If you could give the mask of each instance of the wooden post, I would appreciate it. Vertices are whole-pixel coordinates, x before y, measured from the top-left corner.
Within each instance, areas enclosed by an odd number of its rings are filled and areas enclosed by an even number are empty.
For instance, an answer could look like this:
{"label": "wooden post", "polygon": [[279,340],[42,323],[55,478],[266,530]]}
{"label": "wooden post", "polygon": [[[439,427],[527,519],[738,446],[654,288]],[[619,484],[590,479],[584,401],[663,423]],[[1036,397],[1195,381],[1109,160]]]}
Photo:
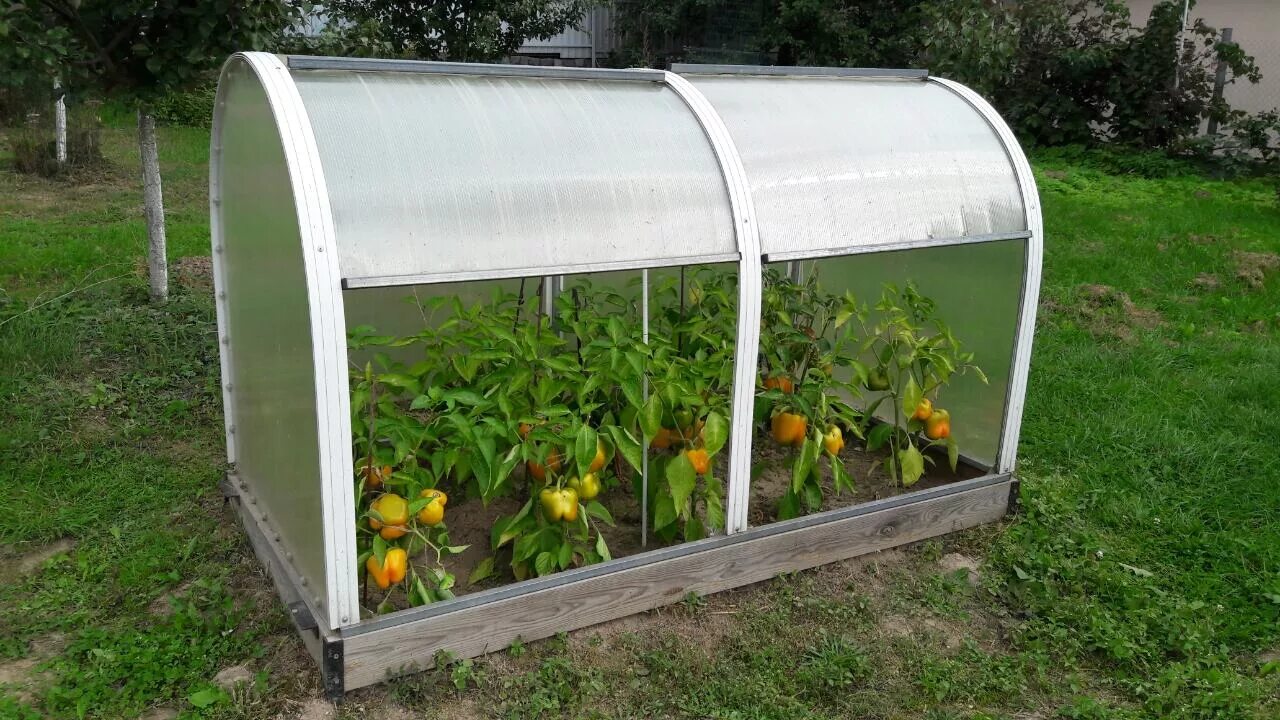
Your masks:
{"label": "wooden post", "polygon": [[151,301],[164,304],[168,298],[168,277],[166,243],[161,180],[156,141],[154,116],[139,108],[138,115],[138,137],[144,195],[144,212],[147,226],[148,244],[148,264]]}
{"label": "wooden post", "polygon": [[[1212,101],[1215,106],[1222,100],[1226,81],[1227,63],[1219,58],[1216,69]],[[1217,45],[1232,44],[1233,28],[1228,27],[1222,29]],[[1218,122],[1216,117],[1212,115],[1208,118],[1207,134],[1211,136],[1216,135],[1218,130]]]}
{"label": "wooden post", "polygon": [[55,146],[55,157],[58,165],[64,165],[67,160],[67,122],[65,100],[65,92],[56,78],[53,85],[55,98],[54,112]]}

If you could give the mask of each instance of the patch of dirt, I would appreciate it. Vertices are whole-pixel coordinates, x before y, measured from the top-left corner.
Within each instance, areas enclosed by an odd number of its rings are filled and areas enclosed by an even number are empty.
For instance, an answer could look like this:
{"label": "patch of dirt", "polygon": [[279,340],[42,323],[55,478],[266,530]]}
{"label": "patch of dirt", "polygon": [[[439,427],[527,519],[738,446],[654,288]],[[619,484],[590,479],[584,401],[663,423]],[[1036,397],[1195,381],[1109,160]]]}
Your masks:
{"label": "patch of dirt", "polygon": [[[331,720],[336,717],[337,711],[333,704],[325,700],[317,698],[312,698],[302,703],[296,716],[296,720]],[[379,715],[385,720],[387,715]]]}
{"label": "patch of dirt", "polygon": [[172,590],[161,594],[150,603],[147,610],[150,615],[158,617],[166,617],[172,614],[173,610],[172,600],[186,593],[192,586],[194,581],[188,580]]}
{"label": "patch of dirt", "polygon": [[63,538],[46,545],[19,553],[14,547],[6,548],[0,555],[0,582],[8,582],[30,573],[42,567],[45,562],[61,555],[70,553],[75,547],[76,541],[70,538]]}
{"label": "patch of dirt", "polygon": [[212,261],[210,257],[204,256],[178,258],[173,264],[173,270],[176,282],[189,289],[201,291],[211,291],[213,287],[212,268]]}
{"label": "patch of dirt", "polygon": [[1211,291],[1216,290],[1221,286],[1221,282],[1217,275],[1209,273],[1200,273],[1193,279],[1191,283],[1194,288],[1201,291]]}
{"label": "patch of dirt", "polygon": [[214,684],[229,692],[233,692],[238,686],[251,686],[254,680],[254,673],[246,665],[233,665],[218,672],[212,680]]}
{"label": "patch of dirt", "polygon": [[1047,177],[1057,180],[1065,180],[1068,176],[1068,172],[1057,170],[1044,170],[1043,174]]}
{"label": "patch of dirt", "polygon": [[906,637],[921,636],[938,638],[942,646],[950,650],[960,647],[966,637],[972,634],[970,628],[954,621],[950,621],[935,617],[891,614],[881,617],[876,626],[880,633],[889,637]]}
{"label": "patch of dirt", "polygon": [[1235,264],[1235,274],[1237,279],[1253,289],[1261,289],[1264,285],[1266,275],[1280,267],[1280,255],[1270,253],[1239,251],[1232,252],[1232,258]]}
{"label": "patch of dirt", "polygon": [[1218,242],[1218,238],[1213,235],[1188,234],[1187,239],[1193,243],[1201,245],[1209,245]]}
{"label": "patch of dirt", "polygon": [[939,565],[945,573],[956,573],[962,570],[966,572],[966,580],[971,587],[977,587],[981,581],[980,560],[958,553],[949,553],[942,556],[939,560]]}
{"label": "patch of dirt", "polygon": [[157,707],[148,710],[139,716],[138,720],[173,720],[178,717],[178,711],[172,708],[166,707]]}
{"label": "patch of dirt", "polygon": [[66,647],[68,640],[66,635],[54,632],[33,639],[28,646],[28,654],[24,657],[0,663],[0,687],[21,702],[30,702],[34,700],[38,689],[44,684],[41,678],[42,673],[38,666],[58,654]]}
{"label": "patch of dirt", "polygon": [[1074,307],[1051,300],[1044,301],[1041,306],[1049,312],[1062,315],[1079,322],[1088,332],[1098,337],[1112,337],[1125,341],[1133,341],[1135,328],[1149,330],[1157,328],[1163,324],[1163,318],[1157,311],[1136,305],[1127,293],[1103,284],[1084,284],[1077,289],[1079,301]]}
{"label": "patch of dirt", "polygon": [[1193,194],[1195,198],[1202,199],[1207,199],[1212,197],[1212,193],[1210,191],[1202,189],[1196,189]]}

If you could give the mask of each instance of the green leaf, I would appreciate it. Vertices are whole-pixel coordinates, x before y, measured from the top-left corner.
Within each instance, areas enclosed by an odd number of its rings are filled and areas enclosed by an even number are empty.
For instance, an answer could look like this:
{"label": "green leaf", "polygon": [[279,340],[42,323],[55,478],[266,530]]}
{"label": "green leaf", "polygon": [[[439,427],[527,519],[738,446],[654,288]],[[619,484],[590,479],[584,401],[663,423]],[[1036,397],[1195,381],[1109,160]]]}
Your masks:
{"label": "green leaf", "polygon": [[380,565],[385,563],[386,554],[389,549],[387,542],[382,538],[381,534],[375,534],[373,541],[373,552]]}
{"label": "green leaf", "polygon": [[608,432],[617,450],[635,470],[640,471],[643,465],[642,450],[639,442],[624,428],[617,426],[608,426]]}
{"label": "green leaf", "polygon": [[830,458],[830,463],[833,479],[833,485],[837,494],[840,494],[846,491],[853,492],[855,488],[853,478],[849,475],[842,462],[837,458]]}
{"label": "green leaf", "polygon": [[867,435],[867,450],[873,452],[880,449],[889,439],[894,429],[893,425],[886,423],[882,423],[874,426]]}
{"label": "green leaf", "polygon": [[916,410],[923,396],[922,390],[916,382],[914,374],[908,372],[909,378],[902,397],[902,408],[905,416],[910,417]]}
{"label": "green leaf", "polygon": [[603,534],[597,534],[595,549],[603,561],[608,561],[612,560],[612,556],[607,545]]}
{"label": "green leaf", "polygon": [[563,543],[560,547],[557,554],[557,564],[559,569],[563,570],[568,568],[572,561],[573,555],[573,546],[569,543]]}
{"label": "green leaf", "polygon": [[706,490],[703,495],[705,504],[707,523],[708,527],[714,530],[723,530],[726,525],[725,511],[723,505],[724,486],[718,478],[708,475],[705,480]]}
{"label": "green leaf", "polygon": [[899,468],[901,472],[903,486],[908,487],[916,483],[924,473],[924,458],[914,444],[908,444],[906,448],[899,452]]}
{"label": "green leaf", "polygon": [[639,417],[642,431],[647,438],[655,438],[661,426],[662,414],[662,404],[658,393],[652,393],[645,404]]}
{"label": "green leaf", "polygon": [[677,518],[675,505],[669,494],[659,492],[655,500],[654,511],[654,530],[656,531],[664,528],[674,523]]}
{"label": "green leaf", "polygon": [[958,465],[958,445],[954,437],[948,436],[946,440],[946,445],[949,464],[952,472],[956,472]]}
{"label": "green leaf", "polygon": [[210,687],[195,692],[188,696],[188,700],[194,707],[203,709],[211,706],[228,698],[227,694],[222,689],[215,687]]}
{"label": "green leaf", "polygon": [[596,500],[589,500],[585,505],[586,511],[588,515],[597,519],[612,527],[615,523],[614,519],[606,507]]}
{"label": "green leaf", "polygon": [[579,430],[575,443],[575,457],[579,477],[584,477],[589,471],[590,466],[597,452],[597,434],[594,429],[587,424],[583,424]]}
{"label": "green leaf", "polygon": [[548,575],[556,571],[557,556],[553,553],[544,551],[537,555],[534,562],[535,571],[540,576]]}
{"label": "green leaf", "polygon": [[822,492],[819,483],[808,483],[803,486],[803,497],[806,508],[812,512],[820,509],[822,502]]}
{"label": "green leaf", "polygon": [[489,556],[480,561],[470,574],[468,580],[468,584],[472,585],[490,577],[493,573],[495,568],[495,560],[493,556]]}
{"label": "green leaf", "polygon": [[778,520],[785,520],[794,518],[799,516],[800,506],[800,498],[798,494],[790,489],[779,499],[777,512]]}
{"label": "green leaf", "polygon": [[806,479],[812,471],[814,462],[821,453],[821,444],[813,438],[812,433],[807,435],[793,465],[791,490],[798,495],[801,491]]}
{"label": "green leaf", "polygon": [[666,477],[674,507],[678,510],[682,510],[696,485],[696,473],[687,455],[682,453],[669,462],[666,469]]}
{"label": "green leaf", "polygon": [[712,456],[723,447],[728,437],[729,429],[727,420],[719,412],[711,411],[706,418],[703,433],[706,451]]}

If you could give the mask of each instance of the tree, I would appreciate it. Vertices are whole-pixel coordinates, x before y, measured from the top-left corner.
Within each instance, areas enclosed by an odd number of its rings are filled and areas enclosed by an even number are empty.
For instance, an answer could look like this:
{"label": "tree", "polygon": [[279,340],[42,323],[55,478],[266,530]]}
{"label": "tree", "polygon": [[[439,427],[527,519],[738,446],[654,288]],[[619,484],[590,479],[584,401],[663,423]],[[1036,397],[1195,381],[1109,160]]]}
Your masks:
{"label": "tree", "polygon": [[588,0],[367,0],[335,0],[324,5],[325,10],[340,24],[366,32],[372,28],[377,38],[388,44],[394,54],[418,59],[490,62],[514,53],[525,40],[531,38],[547,39],[569,27],[579,27],[585,13],[593,3]]}
{"label": "tree", "polygon": [[51,82],[56,76],[69,92],[113,96],[135,105],[138,111],[138,139],[149,244],[148,257],[151,298],[156,302],[165,302],[168,292],[162,188],[156,149],[154,119],[148,107],[163,95],[193,87],[234,51],[263,46],[300,19],[304,5],[286,0],[222,0],[203,2],[180,0],[13,0],[0,10],[0,76],[14,83],[36,80]]}

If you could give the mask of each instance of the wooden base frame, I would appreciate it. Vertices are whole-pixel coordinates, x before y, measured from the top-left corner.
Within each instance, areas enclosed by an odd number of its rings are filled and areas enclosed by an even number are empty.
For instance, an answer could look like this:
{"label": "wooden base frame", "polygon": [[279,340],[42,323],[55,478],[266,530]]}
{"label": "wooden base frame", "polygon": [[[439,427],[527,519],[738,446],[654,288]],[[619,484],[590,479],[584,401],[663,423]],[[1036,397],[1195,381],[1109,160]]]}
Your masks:
{"label": "wooden base frame", "polygon": [[703,595],[762,581],[784,573],[798,571],[999,520],[1009,511],[1017,482],[1010,474],[995,474],[927,490],[748,529],[744,532],[687,543],[465,596],[449,602],[409,609],[349,626],[334,634],[316,625],[300,599],[300,589],[269,538],[271,531],[239,498],[233,478],[223,486],[236,507],[257,554],[269,571],[310,652],[320,665],[328,697],[339,700],[345,691],[377,683],[387,678],[430,668],[442,650],[454,658],[468,658],[503,649],[515,642],[540,639],[680,601],[690,593]]}

